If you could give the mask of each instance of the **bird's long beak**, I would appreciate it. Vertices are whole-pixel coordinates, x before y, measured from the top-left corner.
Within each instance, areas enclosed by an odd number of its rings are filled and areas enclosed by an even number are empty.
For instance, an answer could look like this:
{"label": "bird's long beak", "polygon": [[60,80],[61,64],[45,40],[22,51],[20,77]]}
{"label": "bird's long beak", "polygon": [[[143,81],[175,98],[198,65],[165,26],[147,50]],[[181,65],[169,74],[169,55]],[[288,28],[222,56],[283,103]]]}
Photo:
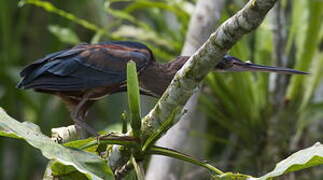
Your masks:
{"label": "bird's long beak", "polygon": [[225,55],[222,61],[217,65],[215,69],[219,71],[225,71],[242,72],[246,71],[251,72],[274,72],[284,74],[304,74],[302,75],[309,74],[309,73],[292,69],[288,68],[278,67],[271,66],[267,66],[255,64],[248,62],[244,62],[232,56],[226,55]]}

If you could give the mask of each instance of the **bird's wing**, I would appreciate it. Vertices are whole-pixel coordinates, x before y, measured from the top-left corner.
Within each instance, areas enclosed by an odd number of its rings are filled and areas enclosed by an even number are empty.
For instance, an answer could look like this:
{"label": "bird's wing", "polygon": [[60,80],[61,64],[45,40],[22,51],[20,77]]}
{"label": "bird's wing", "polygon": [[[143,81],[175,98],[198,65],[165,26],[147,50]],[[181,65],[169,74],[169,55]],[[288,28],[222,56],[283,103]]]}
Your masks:
{"label": "bird's wing", "polygon": [[126,79],[126,64],[131,60],[135,61],[137,66],[137,70],[140,71],[149,64],[152,56],[149,50],[119,45],[117,44],[96,44],[92,45],[83,45],[77,46],[71,49],[60,51],[49,55],[41,59],[26,67],[21,73],[23,80],[18,85],[18,87],[27,88],[25,89],[31,88],[55,91],[79,91],[99,87],[112,85],[124,82]]}

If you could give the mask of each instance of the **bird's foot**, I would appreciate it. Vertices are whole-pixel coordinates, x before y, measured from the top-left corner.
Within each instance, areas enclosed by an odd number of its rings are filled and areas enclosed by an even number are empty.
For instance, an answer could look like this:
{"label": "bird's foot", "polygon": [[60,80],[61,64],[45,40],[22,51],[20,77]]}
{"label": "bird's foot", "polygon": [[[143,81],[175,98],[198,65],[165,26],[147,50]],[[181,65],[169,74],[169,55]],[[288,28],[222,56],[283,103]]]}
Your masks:
{"label": "bird's foot", "polygon": [[75,124],[77,132],[79,133],[82,138],[86,138],[87,133],[93,136],[94,136],[98,137],[99,135],[96,130],[87,124],[84,120],[84,119],[79,116],[78,113],[73,113],[75,112],[71,113],[72,118]]}
{"label": "bird's foot", "polygon": [[100,136],[96,131],[96,130],[83,121],[75,121],[75,124],[78,131],[81,135],[82,138],[86,138],[87,133],[91,135],[92,136],[98,137]]}

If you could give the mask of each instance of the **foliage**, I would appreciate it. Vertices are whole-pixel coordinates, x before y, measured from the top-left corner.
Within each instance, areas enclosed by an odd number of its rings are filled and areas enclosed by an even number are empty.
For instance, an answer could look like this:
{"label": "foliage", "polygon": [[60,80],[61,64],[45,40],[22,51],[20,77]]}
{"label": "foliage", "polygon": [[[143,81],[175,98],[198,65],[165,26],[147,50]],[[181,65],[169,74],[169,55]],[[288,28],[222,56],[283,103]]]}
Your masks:
{"label": "foliage", "polygon": [[[0,117],[0,121],[1,135],[8,137],[16,137],[23,138],[33,146],[41,150],[46,158],[53,160],[49,163],[46,174],[46,177],[59,177],[68,176],[74,178],[80,174],[75,173],[75,168],[80,172],[84,174],[91,179],[101,178],[105,179],[112,175],[112,173],[106,162],[92,154],[83,151],[66,148],[54,142],[49,138],[41,133],[38,126],[31,123],[25,126],[11,118],[2,110]],[[144,179],[143,171],[138,163],[136,159],[138,159],[151,154],[157,154],[169,156],[193,163],[209,169],[216,174],[221,174],[221,171],[209,164],[197,161],[190,157],[179,152],[164,148],[158,147],[152,147],[147,145],[143,152],[140,141],[141,132],[140,130],[141,126],[139,96],[139,89],[135,63],[131,60],[127,65],[127,74],[128,94],[129,104],[131,112],[131,125],[134,137],[118,136],[111,136],[110,134],[88,142],[88,140],[82,140],[75,143],[68,143],[68,147],[78,147],[82,149],[86,149],[99,143],[97,147],[106,143],[109,144],[119,144],[124,146],[129,149],[130,153],[132,154],[130,160],[136,171],[138,179]],[[151,137],[156,138],[155,133]],[[84,141],[89,143],[83,145]]]}
{"label": "foliage", "polygon": [[76,44],[80,43],[80,41],[77,35],[70,29],[58,26],[59,25],[50,25],[48,28],[49,31],[53,34],[62,42],[63,42],[67,44]]}
{"label": "foliage", "polygon": [[49,159],[54,160],[63,164],[72,166],[84,174],[91,179],[95,179],[100,178],[105,179],[109,177],[112,177],[112,173],[110,169],[107,165],[105,161],[93,154],[83,151],[75,149],[67,148],[63,146],[56,143],[48,137],[44,135],[40,132],[40,128],[36,125],[32,123],[21,123],[13,119],[6,114],[3,109],[0,109],[0,119],[1,135],[8,137],[16,137],[21,138],[28,142],[32,146],[40,150],[45,157]]}
{"label": "foliage", "polygon": [[[130,151],[130,162],[134,165],[138,179],[144,176],[142,162],[137,160],[152,154],[159,154],[183,160],[208,169],[214,179],[256,179],[248,175],[227,172],[223,173],[220,169],[227,169],[254,175],[267,169],[291,152],[299,148],[299,144],[309,145],[322,138],[322,128],[318,120],[322,119],[322,100],[314,98],[322,76],[323,54],[319,47],[323,37],[322,24],[322,2],[301,0],[292,3],[288,0],[281,1],[280,13],[284,13],[286,23],[280,33],[284,34],[283,45],[277,43],[277,29],[273,29],[278,23],[268,18],[255,33],[243,39],[229,53],[243,59],[251,59],[257,63],[268,64],[276,63],[283,66],[290,65],[297,69],[311,72],[311,76],[306,77],[294,76],[292,78],[258,73],[220,74],[212,73],[205,81],[206,95],[201,98],[201,108],[209,117],[208,132],[197,135],[203,140],[208,141],[208,158],[217,162],[215,168],[213,163],[200,161],[190,156],[170,149],[153,146],[154,142],[172,125],[173,116],[168,117],[168,121],[144,142],[137,143],[137,139],[123,134],[112,134],[100,140],[100,146],[94,138],[70,142],[63,145],[55,144],[31,122],[38,124],[46,134],[51,128],[71,123],[65,110],[55,98],[30,92],[22,92],[14,88],[18,79],[18,70],[32,60],[38,58],[47,53],[84,41],[93,43],[108,39],[120,40],[127,39],[140,41],[148,45],[159,60],[166,61],[179,54],[184,41],[189,18],[191,2],[182,0],[176,1],[169,0],[159,1],[137,0],[83,1],[76,0],[62,3],[36,0],[19,1],[21,8],[17,8],[18,1],[0,2],[1,43],[0,48],[1,63],[0,70],[0,105],[16,118],[30,123],[21,123],[12,119],[2,112],[0,116],[1,136],[23,139],[42,151],[43,155],[51,160],[48,164],[44,178],[52,179],[52,175],[69,178],[83,178],[110,177],[111,173],[105,161],[95,154],[97,149],[110,150],[112,144],[117,144]],[[3,174],[1,179],[30,179],[47,163],[38,156],[39,152],[35,152],[25,144],[7,139],[0,139],[0,156],[21,164],[20,173]],[[274,170],[259,179],[263,179],[306,168],[312,165],[322,164],[322,145],[314,145],[291,156],[278,164]],[[125,108],[125,97],[116,95],[101,103],[95,107],[98,115],[89,115],[97,127],[105,127],[113,122],[121,129],[119,115]],[[140,129],[139,122],[141,109],[135,70],[129,68],[129,83],[133,83],[134,93],[128,93],[129,111],[134,137],[140,137]],[[226,9],[222,16],[223,21],[239,9],[241,2],[231,1],[226,4]],[[23,154],[15,158],[5,156],[11,149],[14,154]],[[170,23],[168,19],[175,19],[176,23]],[[70,153],[78,157],[71,159]],[[106,121],[96,121],[104,117]],[[277,52],[281,47],[282,55]],[[261,152],[257,159],[253,157]],[[18,168],[17,164],[12,169]]]}
{"label": "foliage", "polygon": [[[71,124],[72,122],[65,108],[57,98],[29,91],[22,91],[15,88],[15,84],[19,81],[18,74],[22,67],[47,53],[68,47],[66,43],[73,45],[79,42],[96,42],[111,39],[121,40],[125,38],[144,42],[149,45],[158,59],[165,61],[178,54],[182,45],[188,20],[188,12],[181,8],[188,2],[160,2],[158,7],[150,8],[142,1],[140,6],[137,2],[115,1],[85,1],[73,0],[66,2],[30,1],[6,1],[1,1],[0,31],[1,35],[0,54],[1,58],[0,75],[0,106],[4,108],[15,117],[25,121],[36,123],[42,127],[42,131],[49,135],[51,128]],[[4,160],[11,161],[14,166],[10,169],[15,169],[17,164],[23,164],[19,174],[10,171],[0,172],[2,179],[26,179],[40,173],[46,162],[31,148],[21,142],[0,138],[0,156],[9,158]],[[126,97],[122,94],[117,94],[110,97],[105,101],[99,101],[93,109],[89,115],[93,126],[101,129],[109,124],[108,130],[112,127],[120,127],[119,114],[126,109]],[[166,14],[171,10],[177,12],[181,15],[186,14],[181,23],[183,31],[179,33],[176,29],[168,28]],[[122,37],[114,35],[125,29],[125,23],[128,27],[144,32],[141,36],[126,36]],[[130,21],[114,12],[123,12],[137,21]],[[3,153],[10,152],[20,155],[13,158]],[[147,21],[142,19],[147,13],[152,18]],[[124,8],[133,4],[134,6],[126,13]],[[144,39],[146,34],[155,34],[148,39]],[[148,112],[146,107],[143,113]],[[98,120],[104,117],[105,121]],[[71,34],[76,37],[71,38]]]}
{"label": "foliage", "polygon": [[134,137],[139,138],[140,140],[141,130],[141,116],[140,101],[139,86],[136,66],[135,62],[131,61],[127,64],[127,85],[128,97],[128,101],[130,112],[130,122],[133,132]]}
{"label": "foliage", "polygon": [[[89,141],[90,140],[78,140],[84,142],[82,143],[76,143],[74,142],[66,144],[65,147],[52,141],[51,139],[41,133],[39,127],[32,123],[21,123],[11,118],[0,108],[0,118],[1,136],[23,139],[27,141],[29,144],[42,151],[44,156],[52,160],[48,165],[44,178],[47,179],[53,179],[50,177],[60,177],[71,178],[73,179],[82,176],[76,170],[84,174],[87,178],[94,179],[100,178],[103,179],[112,179],[112,173],[106,162],[92,153],[88,153],[77,149],[72,149],[71,147],[84,149],[84,146],[79,145]],[[214,176],[214,179],[237,179],[260,180],[278,176],[282,174],[299,170],[313,166],[323,164],[323,145],[317,143],[311,147],[295,153],[286,159],[277,164],[274,170],[259,178],[253,178],[250,176],[241,174],[225,173],[207,163],[198,161],[189,156],[170,149],[154,146],[146,150],[146,155],[153,154],[163,155],[183,160],[206,168],[220,176]],[[142,166],[141,168],[134,156],[131,156],[130,160],[134,166],[138,179],[143,179],[144,176]],[[114,144],[117,142],[109,141],[103,141],[103,144],[107,142]],[[127,146],[121,138],[120,140],[121,144]]]}
{"label": "foliage", "polygon": [[[292,151],[298,150],[300,144],[305,143],[309,145],[323,138],[320,132],[322,113],[316,108],[321,107],[322,99],[318,97],[318,88],[322,79],[322,51],[319,44],[322,40],[323,35],[321,19],[323,15],[322,2],[301,0],[296,2],[282,1],[279,6],[274,8],[273,12],[254,33],[240,41],[236,46],[231,49],[230,54],[245,60],[250,59],[255,63],[264,64],[276,64],[280,66],[289,66],[296,69],[310,72],[310,76],[290,76],[260,73],[240,73],[224,74],[214,73],[209,75],[206,80],[208,93],[201,98],[202,110],[208,115],[208,133],[201,136],[214,143],[209,150],[210,156],[232,158],[235,167],[224,162],[226,168],[233,168],[238,172],[255,170],[251,173],[257,174],[273,165],[273,160],[277,161]],[[312,130],[312,135],[305,134],[310,129],[315,129],[315,134]],[[230,8],[223,13],[230,16]],[[258,154],[258,158],[254,158],[254,154]],[[234,155],[239,152],[239,156]],[[256,169],[254,164],[258,164]]]}
{"label": "foliage", "polygon": [[263,176],[259,178],[250,178],[250,180],[265,180],[274,177],[280,176],[283,174],[296,171],[310,167],[318,165],[321,165],[323,162],[323,157],[322,159],[323,151],[323,145],[319,143],[317,143],[310,147],[299,151],[293,154],[284,160],[280,162],[276,165],[275,169]]}

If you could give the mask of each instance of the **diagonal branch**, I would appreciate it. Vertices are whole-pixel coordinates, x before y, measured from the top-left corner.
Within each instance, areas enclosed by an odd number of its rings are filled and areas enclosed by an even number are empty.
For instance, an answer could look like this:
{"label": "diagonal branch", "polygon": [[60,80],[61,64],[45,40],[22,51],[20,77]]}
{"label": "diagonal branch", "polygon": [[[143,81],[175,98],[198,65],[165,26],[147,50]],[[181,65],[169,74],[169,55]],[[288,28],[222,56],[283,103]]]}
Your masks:
{"label": "diagonal branch", "polygon": [[[245,7],[224,23],[214,32],[206,42],[188,61],[182,68],[182,69],[178,71],[170,85],[164,94],[153,109],[143,120],[143,125],[142,130],[144,139],[148,137],[153,132],[160,127],[160,126],[167,118],[174,108],[182,108],[200,82],[213,68],[221,59],[224,55],[241,37],[259,26],[267,13],[273,6],[277,0],[250,0],[245,6]],[[176,118],[178,121],[179,117]]]}
{"label": "diagonal branch", "polygon": [[[184,107],[188,112],[184,115],[183,115],[177,124],[169,130],[167,134],[160,138],[156,144],[162,146],[180,151],[186,150],[184,152],[193,156],[201,158],[207,141],[200,141],[198,137],[189,135],[193,131],[199,133],[204,132],[206,127],[206,119],[202,113],[198,111],[198,101],[200,94],[199,90],[191,96]],[[181,54],[182,55],[190,56],[197,51],[215,30],[220,19],[222,10],[225,3],[224,0],[198,0],[196,3],[194,12],[191,16],[189,26],[187,31],[186,38]],[[174,179],[180,179],[187,174],[193,174],[191,172],[198,172],[206,169],[200,168],[196,169],[196,167],[178,160],[178,159],[165,156],[152,156],[147,169],[146,178],[149,179],[160,180],[173,178]],[[152,135],[146,140],[145,145],[152,136]],[[195,123],[198,118],[199,124]],[[159,170],[163,168],[163,172]],[[192,176],[190,179],[194,179]]]}
{"label": "diagonal branch", "polygon": [[[224,55],[241,37],[259,26],[268,12],[278,0],[250,0],[245,6],[245,7],[224,23],[217,29],[204,44],[188,61],[177,73],[166,91],[156,105],[148,115],[144,117],[142,125],[143,140],[146,140],[149,136],[151,134],[159,128],[165,120],[169,117],[173,110],[178,108],[182,109],[186,102],[193,93],[194,89],[197,88],[200,82],[215,66],[221,60]],[[116,169],[121,164],[127,161],[126,157],[122,157],[122,150],[115,146],[109,158],[109,163],[112,169]],[[180,113],[178,113],[175,122],[180,118]]]}

